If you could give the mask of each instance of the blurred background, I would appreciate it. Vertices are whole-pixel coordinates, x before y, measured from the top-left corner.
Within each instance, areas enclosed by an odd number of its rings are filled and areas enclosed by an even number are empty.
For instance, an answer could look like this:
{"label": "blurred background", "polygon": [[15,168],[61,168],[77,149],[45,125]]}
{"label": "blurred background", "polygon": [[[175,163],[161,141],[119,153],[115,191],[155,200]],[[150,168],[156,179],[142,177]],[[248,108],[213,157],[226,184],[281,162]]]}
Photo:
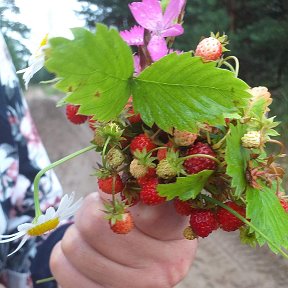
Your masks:
{"label": "blurred background", "polygon": [[[208,36],[212,32],[225,32],[230,38],[229,53],[238,57],[240,61],[240,77],[251,86],[267,86],[274,97],[270,115],[277,115],[277,120],[282,122],[278,129],[281,135],[278,140],[288,143],[288,0],[188,0],[184,26],[185,34],[177,39],[175,44],[176,48],[187,51],[195,49],[202,36]],[[30,53],[34,50],[47,32],[56,37],[69,35],[68,27],[85,26],[93,31],[96,22],[103,22],[117,27],[121,30],[129,28],[134,22],[127,5],[133,1],[123,0],[0,0],[0,28],[5,37],[17,70],[26,67]],[[214,287],[229,288],[244,287],[265,288],[288,287],[286,276],[288,264],[277,256],[273,255],[264,248],[255,250],[240,245],[237,234],[226,235],[216,233],[207,239],[201,240],[197,259],[189,275],[177,288],[191,287],[204,288]],[[64,111],[54,106],[60,96],[52,87],[36,84],[54,77],[43,69],[33,79],[31,87],[26,93],[35,122],[52,161],[56,160],[86,145],[92,136],[88,127],[73,127],[65,120]],[[89,177],[95,164],[88,155],[56,169],[64,189],[79,191],[83,193],[95,190],[95,181]],[[287,165],[287,158],[282,164]],[[287,178],[284,186],[287,188]],[[79,174],[79,165],[82,170]]]}

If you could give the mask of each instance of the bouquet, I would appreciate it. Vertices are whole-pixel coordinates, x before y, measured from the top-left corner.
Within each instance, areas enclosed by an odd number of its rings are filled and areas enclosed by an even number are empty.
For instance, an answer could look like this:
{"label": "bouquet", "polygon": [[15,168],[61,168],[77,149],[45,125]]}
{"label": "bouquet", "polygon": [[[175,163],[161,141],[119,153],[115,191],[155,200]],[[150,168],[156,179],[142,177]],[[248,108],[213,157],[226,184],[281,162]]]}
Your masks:
{"label": "bouquet", "polygon": [[[35,55],[31,57],[30,66],[23,71],[26,84],[44,62],[47,69],[56,75],[56,88],[67,94],[58,104],[65,105],[67,118],[76,125],[88,122],[94,137],[89,146],[54,163],[39,173],[35,180],[35,202],[36,216],[33,223],[19,229],[19,235],[27,238],[45,233],[57,227],[61,220],[73,214],[79,206],[78,202],[73,204],[73,198],[66,196],[58,210],[48,211],[43,215],[39,208],[38,183],[41,176],[48,170],[89,150],[94,150],[103,157],[95,174],[100,190],[110,195],[110,200],[105,202],[105,212],[108,224],[115,233],[128,234],[133,228],[133,220],[128,208],[141,202],[145,205],[160,205],[167,201],[173,201],[177,213],[189,218],[190,225],[183,231],[183,236],[189,240],[207,237],[215,230],[220,229],[224,232],[239,231],[241,241],[252,246],[268,244],[272,251],[288,257],[284,250],[288,248],[288,203],[281,185],[284,171],[276,162],[280,157],[285,157],[283,144],[273,138],[279,135],[274,128],[280,123],[268,115],[272,98],[266,87],[252,88],[238,77],[239,61],[235,56],[227,56],[228,35],[213,34],[201,40],[195,50],[186,52],[173,50],[174,38],[184,33],[182,26],[185,12],[185,0],[144,0],[128,5],[137,23],[129,30],[119,32],[102,24],[97,24],[95,33],[82,28],[72,28],[73,39],[46,37]],[[269,154],[266,146],[270,143],[279,147],[277,154]]]}

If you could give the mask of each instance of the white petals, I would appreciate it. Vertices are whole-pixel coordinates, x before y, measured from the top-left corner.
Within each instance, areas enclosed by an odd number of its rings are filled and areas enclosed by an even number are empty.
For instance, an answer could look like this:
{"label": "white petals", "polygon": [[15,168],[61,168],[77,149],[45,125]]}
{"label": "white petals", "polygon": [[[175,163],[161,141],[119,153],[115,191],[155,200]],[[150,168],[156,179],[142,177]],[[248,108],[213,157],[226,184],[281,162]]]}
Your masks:
{"label": "white petals", "polygon": [[56,212],[54,207],[50,207],[41,215],[31,223],[25,223],[18,226],[18,232],[10,235],[0,235],[0,243],[8,243],[23,237],[16,250],[9,254],[9,256],[19,251],[29,238],[41,235],[51,231],[55,229],[61,221],[65,220],[69,218],[75,214],[80,207],[83,201],[83,197],[79,199],[73,204],[75,195],[72,193],[69,195],[64,195],[60,202],[59,207]]}
{"label": "white petals", "polygon": [[21,249],[26,242],[30,237],[27,235],[25,235],[21,241],[18,246],[14,251],[9,254],[8,253],[8,257],[12,255]]}

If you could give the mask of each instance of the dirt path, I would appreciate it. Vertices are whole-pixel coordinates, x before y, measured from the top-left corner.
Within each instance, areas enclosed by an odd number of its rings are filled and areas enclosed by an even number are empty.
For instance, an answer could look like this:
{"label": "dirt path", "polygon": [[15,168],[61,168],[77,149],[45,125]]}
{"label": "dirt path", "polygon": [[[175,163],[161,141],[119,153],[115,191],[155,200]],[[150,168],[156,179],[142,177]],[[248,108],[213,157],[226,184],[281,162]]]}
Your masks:
{"label": "dirt path", "polygon": [[[253,250],[248,247],[241,245],[237,234],[231,233],[218,232],[207,239],[200,240],[197,258],[186,279],[176,287],[179,288],[270,288],[281,288],[288,287],[288,281],[287,277],[288,269],[288,262],[273,254],[265,248]],[[92,133],[88,127],[76,127],[70,124],[66,121],[63,109],[55,108],[55,98],[45,98],[39,90],[33,91],[33,96],[27,96],[33,117],[39,132],[46,147],[51,160],[54,161],[72,152],[89,145]],[[76,191],[82,194],[96,190],[97,185],[95,180],[89,176],[93,171],[92,167],[96,166],[93,153],[88,153],[83,156],[76,159],[55,169],[58,176],[66,192]],[[129,288],[138,288],[136,287],[126,287]]]}

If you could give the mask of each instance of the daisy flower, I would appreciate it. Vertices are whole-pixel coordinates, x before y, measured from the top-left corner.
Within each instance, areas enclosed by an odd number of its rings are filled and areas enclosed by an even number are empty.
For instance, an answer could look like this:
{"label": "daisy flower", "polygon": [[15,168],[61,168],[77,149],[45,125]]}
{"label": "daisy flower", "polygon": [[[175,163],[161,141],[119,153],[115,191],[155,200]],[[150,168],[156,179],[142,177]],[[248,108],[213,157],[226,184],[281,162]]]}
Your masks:
{"label": "daisy flower", "polygon": [[39,236],[51,231],[58,227],[61,222],[73,216],[80,207],[82,203],[83,198],[81,198],[74,203],[74,192],[69,196],[66,194],[61,200],[58,209],[55,211],[54,207],[49,207],[46,212],[37,218],[36,217],[32,223],[25,223],[18,226],[18,232],[10,235],[0,235],[0,243],[5,243],[14,241],[14,240],[22,238],[22,239],[17,248],[13,252],[8,255],[9,256],[15,253],[20,250],[27,240],[33,237]]}
{"label": "daisy flower", "polygon": [[33,76],[37,72],[44,66],[45,60],[45,51],[48,47],[48,34],[45,35],[45,36],[40,43],[40,44],[36,51],[30,57],[28,61],[28,67],[24,69],[17,71],[17,73],[24,73],[23,77],[25,84],[25,88],[27,89],[28,88],[28,84]]}

